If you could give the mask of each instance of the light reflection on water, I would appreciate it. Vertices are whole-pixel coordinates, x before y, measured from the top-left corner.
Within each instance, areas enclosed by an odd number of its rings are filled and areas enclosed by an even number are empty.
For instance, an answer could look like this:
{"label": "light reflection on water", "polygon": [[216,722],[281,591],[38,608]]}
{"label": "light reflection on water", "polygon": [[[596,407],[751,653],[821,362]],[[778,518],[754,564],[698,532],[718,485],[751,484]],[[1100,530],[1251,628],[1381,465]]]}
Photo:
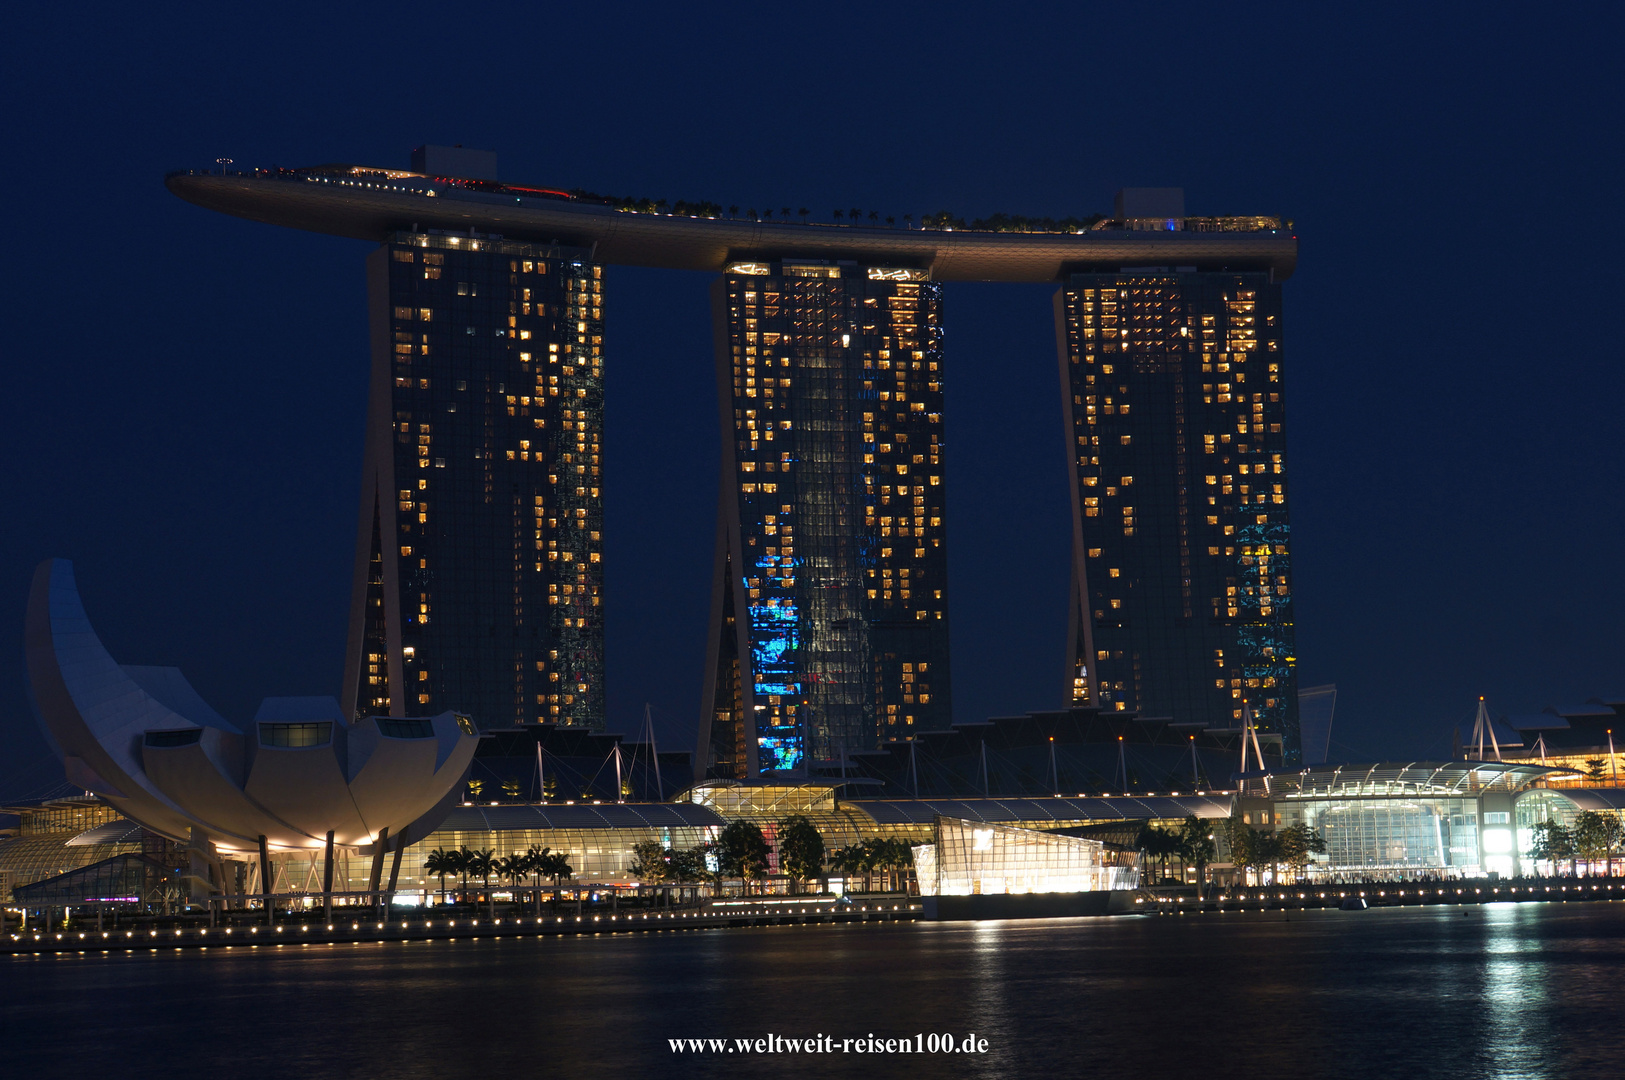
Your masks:
{"label": "light reflection on water", "polygon": [[[15,958],[0,961],[6,1020],[5,1073],[32,1077],[173,1074],[178,1061],[205,1075],[433,1077],[707,1075],[1117,1076],[1130,1077],[1260,1075],[1383,1077],[1585,1078],[1625,1075],[1625,903],[1325,912],[878,927],[795,928],[469,942]],[[991,1052],[980,1057],[672,1056],[665,1040],[677,1037],[911,1037],[917,1032],[985,1036]]]}

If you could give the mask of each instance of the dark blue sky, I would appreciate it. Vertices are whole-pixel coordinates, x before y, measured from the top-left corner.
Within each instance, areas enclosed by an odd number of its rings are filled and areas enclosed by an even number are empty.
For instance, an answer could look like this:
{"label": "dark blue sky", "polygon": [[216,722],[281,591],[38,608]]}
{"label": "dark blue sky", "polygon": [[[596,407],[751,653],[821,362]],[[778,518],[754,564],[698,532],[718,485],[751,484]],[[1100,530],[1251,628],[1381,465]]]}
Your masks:
{"label": "dark blue sky", "polygon": [[[0,797],[17,797],[55,780],[28,714],[21,661],[23,607],[32,566],[52,554],[74,558],[91,619],[123,662],[177,664],[222,712],[242,717],[264,694],[336,693],[348,600],[365,388],[364,245],[213,216],[165,193],[162,173],[230,156],[243,166],[341,161],[399,166],[425,140],[497,148],[507,180],[726,204],[1064,216],[1105,211],[1119,185],[1184,185],[1191,213],[1281,213],[1297,221],[1302,260],[1287,289],[1289,463],[1301,679],[1340,686],[1333,757],[1443,755],[1482,692],[1504,713],[1625,691],[1620,329],[1619,9],[1497,4],[1283,5],[874,5],[690,7],[284,4],[273,7],[37,5],[12,12],[1,78],[8,152],[3,344],[4,525],[0,537]],[[949,523],[956,716],[962,720],[1058,705],[1062,688],[1068,538],[1062,432],[1047,286],[947,286]],[[607,304],[606,590],[611,727],[631,731],[650,701],[668,744],[688,744],[698,704],[716,495],[717,437],[704,274],[612,269]]]}

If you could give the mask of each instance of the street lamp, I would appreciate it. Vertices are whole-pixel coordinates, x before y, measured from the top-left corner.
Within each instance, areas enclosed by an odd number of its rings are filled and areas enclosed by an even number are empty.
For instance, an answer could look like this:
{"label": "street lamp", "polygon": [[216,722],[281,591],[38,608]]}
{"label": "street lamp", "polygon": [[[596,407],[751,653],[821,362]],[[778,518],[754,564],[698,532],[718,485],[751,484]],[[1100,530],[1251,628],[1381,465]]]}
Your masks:
{"label": "street lamp", "polygon": [[220,165],[222,176],[226,171],[226,167],[235,162],[233,158],[227,157],[220,157],[215,159],[216,163]]}

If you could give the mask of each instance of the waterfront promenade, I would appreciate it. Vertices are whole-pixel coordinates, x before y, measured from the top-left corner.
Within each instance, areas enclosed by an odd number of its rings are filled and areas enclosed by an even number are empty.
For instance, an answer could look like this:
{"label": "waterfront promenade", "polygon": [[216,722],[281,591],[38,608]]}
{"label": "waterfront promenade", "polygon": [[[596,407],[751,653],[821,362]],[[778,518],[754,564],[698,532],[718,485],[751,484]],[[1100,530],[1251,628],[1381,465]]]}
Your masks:
{"label": "waterfront promenade", "polygon": [[1295,909],[1337,908],[1350,898],[1364,900],[1369,907],[1410,907],[1444,905],[1476,905],[1512,902],[1574,902],[1625,899],[1625,879],[1603,878],[1564,878],[1558,879],[1473,880],[1446,882],[1400,882],[1322,885],[1306,884],[1234,888],[1215,897],[1197,897],[1192,889],[1149,894],[1143,898],[1146,914],[1188,914]]}
{"label": "waterfront promenade", "polygon": [[917,898],[898,896],[888,900],[872,899],[843,904],[830,897],[813,897],[782,901],[723,901],[681,911],[631,911],[491,917],[412,914],[381,921],[373,910],[336,908],[331,922],[321,920],[319,911],[311,911],[312,918],[283,920],[273,925],[193,926],[87,929],[28,930],[6,934],[0,941],[0,953],[102,952],[194,948],[281,948],[340,943],[669,932],[719,928],[786,925],[890,923],[918,919],[921,909]]}

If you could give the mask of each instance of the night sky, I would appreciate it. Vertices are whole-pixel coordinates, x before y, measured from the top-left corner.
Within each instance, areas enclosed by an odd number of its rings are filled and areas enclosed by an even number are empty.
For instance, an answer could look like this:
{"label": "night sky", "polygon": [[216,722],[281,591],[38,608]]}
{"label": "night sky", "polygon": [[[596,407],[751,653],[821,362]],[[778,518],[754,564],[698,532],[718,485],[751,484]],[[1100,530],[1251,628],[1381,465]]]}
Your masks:
{"label": "night sky", "polygon": [[[35,732],[23,684],[22,625],[29,578],[41,558],[73,558],[91,620],[121,662],[177,665],[226,716],[244,719],[265,694],[337,694],[350,590],[367,365],[362,242],[298,233],[204,212],[166,193],[162,175],[173,168],[347,162],[400,167],[423,141],[496,148],[504,180],[676,200],[904,213],[1083,215],[1107,211],[1119,186],[1184,186],[1190,214],[1281,214],[1296,221],[1302,255],[1286,291],[1289,484],[1301,683],[1339,685],[1333,759],[1445,755],[1483,692],[1500,714],[1625,692],[1620,328],[1620,16],[1616,7],[1481,4],[1303,5],[737,5],[376,5],[274,5],[31,5],[13,10],[4,65],[6,233],[0,568],[0,798],[45,794],[61,777]],[[1059,706],[1063,691],[1069,522],[1049,286],[946,285],[949,523],[955,712],[960,721]],[[650,702],[665,748],[690,748],[699,701],[715,519],[718,441],[705,274],[610,268],[606,293],[605,577],[610,728],[632,732]]]}

